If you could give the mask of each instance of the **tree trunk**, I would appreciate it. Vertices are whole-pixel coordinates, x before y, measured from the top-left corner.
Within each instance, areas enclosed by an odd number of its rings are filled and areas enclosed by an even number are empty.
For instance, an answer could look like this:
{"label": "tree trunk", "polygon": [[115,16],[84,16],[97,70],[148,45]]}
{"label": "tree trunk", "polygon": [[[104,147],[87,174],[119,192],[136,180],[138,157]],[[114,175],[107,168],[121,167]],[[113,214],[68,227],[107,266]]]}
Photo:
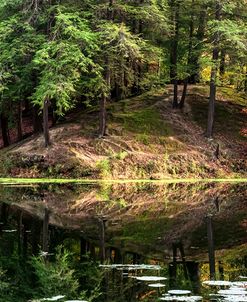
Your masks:
{"label": "tree trunk", "polygon": [[[100,123],[99,128],[99,136],[100,138],[105,136],[106,134],[106,105],[108,98],[106,95],[102,95],[101,99],[100,100],[100,114],[99,119]],[[110,94],[111,85],[111,81],[110,72],[109,61],[107,57],[106,62],[106,70],[105,79],[109,93]]]}
{"label": "tree trunk", "polygon": [[[214,117],[215,109],[216,87],[217,73],[218,69],[217,66],[217,62],[219,58],[219,41],[220,37],[219,36],[219,32],[216,32],[213,38],[213,65],[211,69],[210,88],[209,104],[208,111],[208,118],[206,136],[209,138],[211,138],[213,134]],[[216,12],[215,19],[220,22],[221,14],[221,6],[219,2],[220,1],[216,1]]]}
{"label": "tree trunk", "polygon": [[189,83],[192,84],[198,83],[200,79],[200,69],[199,60],[201,53],[201,45],[205,34],[205,30],[206,26],[205,25],[207,14],[207,7],[206,5],[202,5],[199,17],[197,35],[196,33],[196,38],[197,42],[195,47],[193,53],[191,60],[191,63],[193,67],[194,71],[190,76],[189,79]]}
{"label": "tree trunk", "polygon": [[49,250],[49,226],[50,212],[46,207],[45,210],[43,222],[43,228],[42,245],[42,249],[44,252],[48,252]]}
{"label": "tree trunk", "polygon": [[17,116],[17,131],[18,141],[21,141],[23,136],[22,127],[22,102],[21,100],[18,104],[18,106],[17,111],[18,109]]}
{"label": "tree trunk", "polygon": [[[106,108],[107,96],[104,94],[103,94],[100,100],[100,104],[99,123],[99,137],[101,138],[105,136],[106,132]],[[105,66],[105,79],[109,95],[111,92],[110,73],[109,58],[106,58]],[[109,3],[107,13],[107,18],[108,20],[112,20],[114,19],[113,10],[112,8],[114,3],[114,0],[109,0]]]}
{"label": "tree trunk", "polygon": [[17,239],[18,243],[18,255],[20,259],[22,252],[23,235],[23,223],[22,219],[23,217],[23,213],[20,209],[18,212],[17,221],[17,235],[18,241]]}
{"label": "tree trunk", "polygon": [[42,118],[40,114],[39,116],[39,111],[37,106],[35,105],[33,105],[32,112],[33,128],[33,132],[35,133],[39,133],[43,131],[42,122]]}
{"label": "tree trunk", "polygon": [[29,112],[30,110],[30,103],[28,99],[25,99],[24,104],[24,109],[25,113]]}
{"label": "tree trunk", "polygon": [[245,78],[244,85],[244,92],[246,92],[247,94],[247,65],[246,68]]}
{"label": "tree trunk", "polygon": [[109,0],[109,5],[107,11],[107,19],[109,20],[113,20],[114,16],[113,14],[113,10],[112,7],[113,9],[114,0]]}
{"label": "tree trunk", "polygon": [[[187,69],[187,73],[191,73],[190,69],[192,64],[192,45],[193,41],[194,25],[194,14],[193,12],[194,0],[192,0],[191,11],[192,9],[190,24],[189,38],[188,57]],[[190,76],[188,75],[184,81],[183,91],[181,99],[178,107],[182,109],[184,107],[185,99],[186,97],[188,84]]]}
{"label": "tree trunk", "polygon": [[219,69],[220,75],[221,80],[223,76],[224,76],[225,72],[225,63],[226,51],[223,49],[222,48],[220,55],[221,59],[220,57],[220,67]]}
{"label": "tree trunk", "polygon": [[36,256],[38,255],[39,251],[40,236],[41,230],[41,226],[40,221],[36,221],[35,218],[32,222],[31,229],[31,238],[32,254]]}
{"label": "tree trunk", "polygon": [[184,81],[184,83],[182,95],[179,105],[179,107],[181,110],[184,106],[187,93],[188,81],[190,79],[186,78]]}
{"label": "tree trunk", "polygon": [[55,103],[52,107],[52,126],[55,126],[58,120],[58,116],[56,112],[57,109]]}
{"label": "tree trunk", "polygon": [[177,0],[173,0],[172,2],[171,0],[172,17],[172,21],[174,25],[174,28],[175,32],[171,42],[171,50],[170,59],[171,63],[170,68],[170,74],[171,82],[174,86],[173,91],[174,91],[172,107],[177,109],[178,105],[178,91],[177,70],[177,57],[179,29],[178,21],[179,17],[179,4],[175,1]]}
{"label": "tree trunk", "polygon": [[213,233],[212,218],[211,216],[207,216],[207,229],[208,247],[209,260],[210,276],[210,280],[215,280],[215,274],[216,270],[215,269],[215,253],[214,240]]}
{"label": "tree trunk", "polygon": [[2,136],[4,147],[6,147],[10,145],[10,141],[8,125],[8,119],[3,112],[0,116],[1,122]]}
{"label": "tree trunk", "polygon": [[106,96],[102,96],[100,100],[100,121],[99,132],[99,136],[100,138],[104,136],[105,136],[106,130]]}
{"label": "tree trunk", "polygon": [[43,103],[43,127],[45,142],[45,147],[49,147],[47,146],[51,145],[49,130],[49,111],[48,113],[49,105],[49,100],[47,99],[45,99]]}

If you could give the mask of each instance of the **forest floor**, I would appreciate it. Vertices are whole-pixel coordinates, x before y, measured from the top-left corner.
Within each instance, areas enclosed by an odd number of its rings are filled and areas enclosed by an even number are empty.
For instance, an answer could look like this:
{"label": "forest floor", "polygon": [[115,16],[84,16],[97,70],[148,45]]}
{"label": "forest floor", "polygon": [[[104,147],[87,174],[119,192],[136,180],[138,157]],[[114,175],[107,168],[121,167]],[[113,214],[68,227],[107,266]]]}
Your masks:
{"label": "forest floor", "polygon": [[[108,104],[108,135],[102,139],[97,138],[98,118],[97,108],[90,108],[81,112],[74,112],[67,116],[66,120],[50,129],[52,144],[50,148],[44,148],[43,135],[34,135],[1,151],[1,162],[0,174],[4,177],[64,177],[100,179],[153,179],[176,178],[208,178],[243,177],[247,175],[247,99],[228,88],[219,88],[217,98],[214,133],[214,139],[210,140],[205,137],[205,129],[207,117],[208,89],[204,86],[190,86],[185,107],[182,111],[172,109],[172,87],[168,86],[166,90],[162,89],[154,91],[132,98]],[[219,144],[219,158],[216,157],[216,149]]]}

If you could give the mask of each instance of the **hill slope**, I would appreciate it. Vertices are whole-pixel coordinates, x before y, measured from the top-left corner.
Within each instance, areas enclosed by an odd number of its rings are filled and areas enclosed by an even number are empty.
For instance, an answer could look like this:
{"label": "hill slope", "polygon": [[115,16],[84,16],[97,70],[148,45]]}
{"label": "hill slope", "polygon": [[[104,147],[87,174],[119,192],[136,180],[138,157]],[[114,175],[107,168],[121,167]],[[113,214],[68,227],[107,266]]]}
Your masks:
{"label": "hill slope", "polygon": [[[0,172],[2,176],[28,177],[75,177],[120,179],[133,178],[161,179],[159,178],[214,177],[241,176],[247,174],[247,150],[246,121],[247,117],[246,100],[240,97],[229,95],[229,90],[222,90],[218,96],[216,111],[215,136],[213,140],[208,140],[204,135],[207,113],[207,92],[205,87],[197,86],[190,87],[186,105],[182,112],[171,108],[172,88],[168,86],[167,91],[162,90],[146,94],[133,98],[109,104],[108,109],[108,136],[102,139],[97,138],[97,127],[98,121],[96,109],[91,109],[86,112],[71,114],[66,121],[51,129],[52,146],[46,150],[43,146],[43,139],[42,135],[33,136],[2,151],[2,167]],[[218,143],[220,148],[220,154],[217,160],[215,153]]]}

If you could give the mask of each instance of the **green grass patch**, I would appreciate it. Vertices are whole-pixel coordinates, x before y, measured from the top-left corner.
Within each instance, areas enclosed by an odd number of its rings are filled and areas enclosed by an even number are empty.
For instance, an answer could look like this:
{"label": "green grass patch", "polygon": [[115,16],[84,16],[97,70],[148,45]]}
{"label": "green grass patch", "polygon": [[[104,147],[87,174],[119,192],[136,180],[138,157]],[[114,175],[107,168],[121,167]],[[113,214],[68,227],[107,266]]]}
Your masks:
{"label": "green grass patch", "polygon": [[[246,140],[245,136],[241,135],[241,131],[244,126],[245,121],[247,117],[242,113],[238,107],[234,107],[234,105],[230,105],[225,103],[221,101],[217,101],[215,105],[215,122],[214,129],[215,133],[221,133],[229,135],[230,137],[234,137],[242,140]],[[208,101],[201,98],[199,102],[197,98],[190,98],[189,102],[191,106],[193,118],[202,128],[206,129],[207,122],[208,106]]]}
{"label": "green grass patch", "polygon": [[217,90],[217,96],[221,99],[225,99],[225,100],[237,105],[243,106],[247,106],[247,101],[246,94],[243,92],[239,92],[234,89],[230,87],[218,87]]}
{"label": "green grass patch", "polygon": [[200,178],[184,178],[162,179],[158,180],[142,179],[123,179],[125,180],[119,179],[112,180],[104,179],[65,179],[43,178],[0,178],[0,184],[12,185],[33,184],[48,184],[46,183],[55,184],[77,183],[80,184],[107,183],[112,184],[117,183],[115,184],[134,183],[132,184],[139,183],[169,184],[184,183],[247,183],[247,178]]}
{"label": "green grass patch", "polygon": [[148,135],[155,135],[166,136],[171,135],[172,132],[170,128],[164,121],[161,117],[158,111],[154,108],[143,108],[145,109],[134,110],[136,111],[131,111],[127,113],[121,113],[117,114],[117,117],[122,119],[123,124],[125,129],[132,132],[136,133],[140,133]]}

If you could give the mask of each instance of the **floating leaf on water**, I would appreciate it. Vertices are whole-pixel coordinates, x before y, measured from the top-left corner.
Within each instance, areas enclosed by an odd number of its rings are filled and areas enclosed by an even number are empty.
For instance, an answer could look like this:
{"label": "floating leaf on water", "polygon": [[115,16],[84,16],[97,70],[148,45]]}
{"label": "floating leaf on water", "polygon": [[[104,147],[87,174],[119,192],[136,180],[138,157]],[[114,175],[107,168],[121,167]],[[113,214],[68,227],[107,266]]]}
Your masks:
{"label": "floating leaf on water", "polygon": [[139,276],[137,277],[133,277],[136,279],[140,281],[160,281],[168,279],[164,277],[152,276]]}
{"label": "floating leaf on water", "polygon": [[194,302],[201,301],[203,297],[201,296],[164,296],[160,298],[160,300],[167,301],[171,301],[188,302]]}
{"label": "floating leaf on water", "polygon": [[67,300],[64,302],[87,302],[89,301],[83,300]]}
{"label": "floating leaf on water", "polygon": [[221,295],[247,295],[247,291],[243,288],[230,288],[232,289],[224,290],[220,290],[217,292]]}
{"label": "floating leaf on water", "polygon": [[62,299],[66,297],[63,295],[57,295],[59,296],[55,296],[50,298],[44,298],[40,300],[42,301],[57,301]]}
{"label": "floating leaf on water", "polygon": [[161,288],[159,287],[164,287],[167,285],[160,283],[154,283],[152,284],[148,284],[149,287],[154,287]]}
{"label": "floating leaf on water", "polygon": [[172,295],[187,295],[191,293],[191,291],[189,290],[169,290],[168,293]]}
{"label": "floating leaf on water", "polygon": [[113,264],[109,265],[100,265],[98,266],[107,269],[113,269],[124,270],[122,269],[131,270],[159,270],[162,268],[158,265],[151,265],[141,264],[135,265],[129,264],[123,265],[125,264]]}
{"label": "floating leaf on water", "polygon": [[219,280],[215,281],[211,280],[202,282],[203,284],[211,286],[231,286],[233,283],[229,281]]}
{"label": "floating leaf on water", "polygon": [[222,296],[216,293],[212,293],[208,295],[210,296],[208,297],[220,297]]}
{"label": "floating leaf on water", "polygon": [[6,230],[2,230],[2,232],[9,233],[17,232],[17,230],[15,229],[4,229]]}
{"label": "floating leaf on water", "polygon": [[247,302],[247,298],[246,296],[236,295],[228,295],[224,297],[224,301],[235,302]]}
{"label": "floating leaf on water", "polygon": [[240,274],[239,278],[242,279],[247,279],[247,276],[241,276]]}
{"label": "floating leaf on water", "polygon": [[45,251],[41,251],[40,254],[41,257],[45,257],[49,256],[54,255],[53,253],[49,253]]}
{"label": "floating leaf on water", "polygon": [[231,283],[233,284],[231,285],[243,288],[246,288],[247,286],[247,281],[236,281]]}

